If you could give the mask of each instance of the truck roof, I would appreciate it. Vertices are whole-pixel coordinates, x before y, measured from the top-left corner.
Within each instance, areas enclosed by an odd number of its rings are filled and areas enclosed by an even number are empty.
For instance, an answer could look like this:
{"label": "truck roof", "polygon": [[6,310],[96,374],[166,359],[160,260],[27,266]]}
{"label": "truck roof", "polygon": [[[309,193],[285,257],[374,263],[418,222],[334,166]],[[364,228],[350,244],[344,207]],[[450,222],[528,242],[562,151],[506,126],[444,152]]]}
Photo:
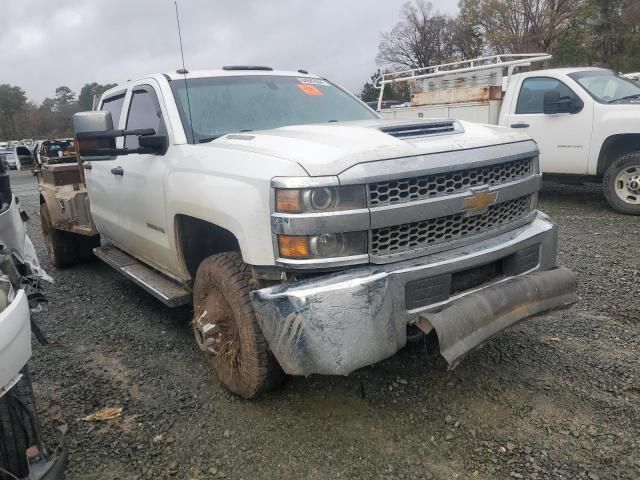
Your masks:
{"label": "truck roof", "polygon": [[569,74],[578,72],[591,71],[608,71],[608,69],[601,68],[595,67],[566,67],[562,68],[554,68],[539,70],[528,72],[521,72],[524,73],[535,73],[544,72],[548,74],[551,73],[556,73]]}
{"label": "truck roof", "polygon": [[101,98],[105,98],[114,93],[121,92],[131,84],[139,81],[151,78],[162,81],[162,79],[171,81],[187,79],[193,79],[209,77],[222,77],[258,75],[281,76],[291,76],[303,78],[322,78],[324,77],[309,73],[304,70],[293,71],[283,70],[275,70],[268,67],[242,66],[235,66],[233,67],[223,67],[215,69],[187,71],[187,73],[182,73],[182,70],[144,75],[138,78],[129,80],[106,91],[102,94]]}
{"label": "truck roof", "polygon": [[217,69],[188,71],[185,75],[181,70],[163,73],[163,75],[173,80],[186,79],[195,78],[211,77],[234,76],[263,75],[276,76],[292,76],[301,77],[322,78],[314,74],[310,74],[303,70],[301,71],[275,70],[268,67],[263,67],[240,66],[236,67],[224,67]]}

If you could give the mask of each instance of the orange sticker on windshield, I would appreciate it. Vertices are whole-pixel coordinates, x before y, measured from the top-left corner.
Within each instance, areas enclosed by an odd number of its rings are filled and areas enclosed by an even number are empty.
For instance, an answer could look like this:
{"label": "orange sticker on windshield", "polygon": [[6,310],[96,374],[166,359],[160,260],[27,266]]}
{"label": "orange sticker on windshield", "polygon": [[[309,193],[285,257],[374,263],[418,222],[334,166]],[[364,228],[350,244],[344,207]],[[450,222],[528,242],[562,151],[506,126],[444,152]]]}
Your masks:
{"label": "orange sticker on windshield", "polygon": [[323,95],[322,91],[315,86],[316,85],[308,84],[298,84],[297,86],[301,91],[307,95],[312,96],[321,96]]}

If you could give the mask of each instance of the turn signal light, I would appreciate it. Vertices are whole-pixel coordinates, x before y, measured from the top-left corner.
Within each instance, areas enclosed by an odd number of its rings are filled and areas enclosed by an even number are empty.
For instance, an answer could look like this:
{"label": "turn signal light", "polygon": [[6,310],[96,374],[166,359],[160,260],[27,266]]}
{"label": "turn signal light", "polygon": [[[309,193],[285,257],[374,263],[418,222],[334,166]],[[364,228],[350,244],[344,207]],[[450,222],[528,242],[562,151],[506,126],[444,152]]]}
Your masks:
{"label": "turn signal light", "polygon": [[365,189],[363,185],[345,185],[347,186],[319,187],[296,189],[275,189],[276,201],[276,206],[275,211],[279,213],[315,213],[363,209],[367,207]]}
{"label": "turn signal light", "polygon": [[298,236],[278,235],[279,252],[281,257],[286,258],[300,259],[309,257],[308,236]]}
{"label": "turn signal light", "polygon": [[276,192],[276,212],[293,213],[297,213],[302,211],[300,190],[296,189],[278,189]]}

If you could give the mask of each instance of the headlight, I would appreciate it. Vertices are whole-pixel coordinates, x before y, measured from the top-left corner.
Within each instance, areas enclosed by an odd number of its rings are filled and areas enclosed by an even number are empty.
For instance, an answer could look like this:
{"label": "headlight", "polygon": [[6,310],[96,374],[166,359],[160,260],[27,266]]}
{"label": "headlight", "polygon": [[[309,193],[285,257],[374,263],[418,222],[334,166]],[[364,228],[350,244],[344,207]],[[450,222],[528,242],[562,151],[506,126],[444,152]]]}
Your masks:
{"label": "headlight", "polygon": [[323,212],[349,210],[365,208],[366,204],[365,191],[364,186],[345,186],[343,187],[325,187],[301,189],[276,189],[276,211],[280,213],[304,213]]}
{"label": "headlight", "polygon": [[354,256],[367,253],[367,232],[329,233],[317,235],[304,236],[278,235],[278,239],[279,253],[281,258],[300,259],[329,258]]}

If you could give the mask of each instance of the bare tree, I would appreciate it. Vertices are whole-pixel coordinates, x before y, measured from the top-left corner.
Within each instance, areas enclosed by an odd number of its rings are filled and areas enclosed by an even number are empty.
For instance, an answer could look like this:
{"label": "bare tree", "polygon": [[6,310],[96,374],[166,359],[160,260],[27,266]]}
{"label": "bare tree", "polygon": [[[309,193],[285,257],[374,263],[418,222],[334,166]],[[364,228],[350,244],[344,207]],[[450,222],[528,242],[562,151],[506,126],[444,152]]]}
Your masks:
{"label": "bare tree", "polygon": [[458,0],[459,15],[452,17],[438,13],[428,1],[417,0],[403,5],[400,14],[400,20],[391,31],[382,34],[376,60],[383,71],[423,67],[454,60],[466,59],[497,53],[523,53],[544,52],[553,53],[552,65],[593,65],[604,66],[622,71],[640,71],[640,0]]}
{"label": "bare tree", "polygon": [[497,53],[521,53],[537,51],[548,52],[559,37],[569,28],[573,13],[583,1],[579,0],[460,0],[460,9],[472,17],[471,21],[481,32],[490,48]]}
{"label": "bare tree", "polygon": [[378,54],[376,60],[379,65],[399,69],[424,67],[444,62],[453,58],[456,53],[453,40],[455,28],[455,20],[434,10],[432,4],[424,0],[416,0],[415,4],[406,2],[401,9],[401,19],[391,31],[381,35]]}
{"label": "bare tree", "polygon": [[479,57],[487,53],[486,42],[484,36],[484,32],[480,20],[480,12],[478,5],[482,0],[465,0],[459,2],[459,15],[453,19],[454,31],[453,30],[454,37],[453,42],[458,55],[462,59],[469,59]]}
{"label": "bare tree", "polygon": [[573,14],[581,2],[578,0],[528,0],[524,2],[526,23],[528,30],[529,42],[535,46],[537,50],[546,52],[550,50],[553,44],[568,28]]}

